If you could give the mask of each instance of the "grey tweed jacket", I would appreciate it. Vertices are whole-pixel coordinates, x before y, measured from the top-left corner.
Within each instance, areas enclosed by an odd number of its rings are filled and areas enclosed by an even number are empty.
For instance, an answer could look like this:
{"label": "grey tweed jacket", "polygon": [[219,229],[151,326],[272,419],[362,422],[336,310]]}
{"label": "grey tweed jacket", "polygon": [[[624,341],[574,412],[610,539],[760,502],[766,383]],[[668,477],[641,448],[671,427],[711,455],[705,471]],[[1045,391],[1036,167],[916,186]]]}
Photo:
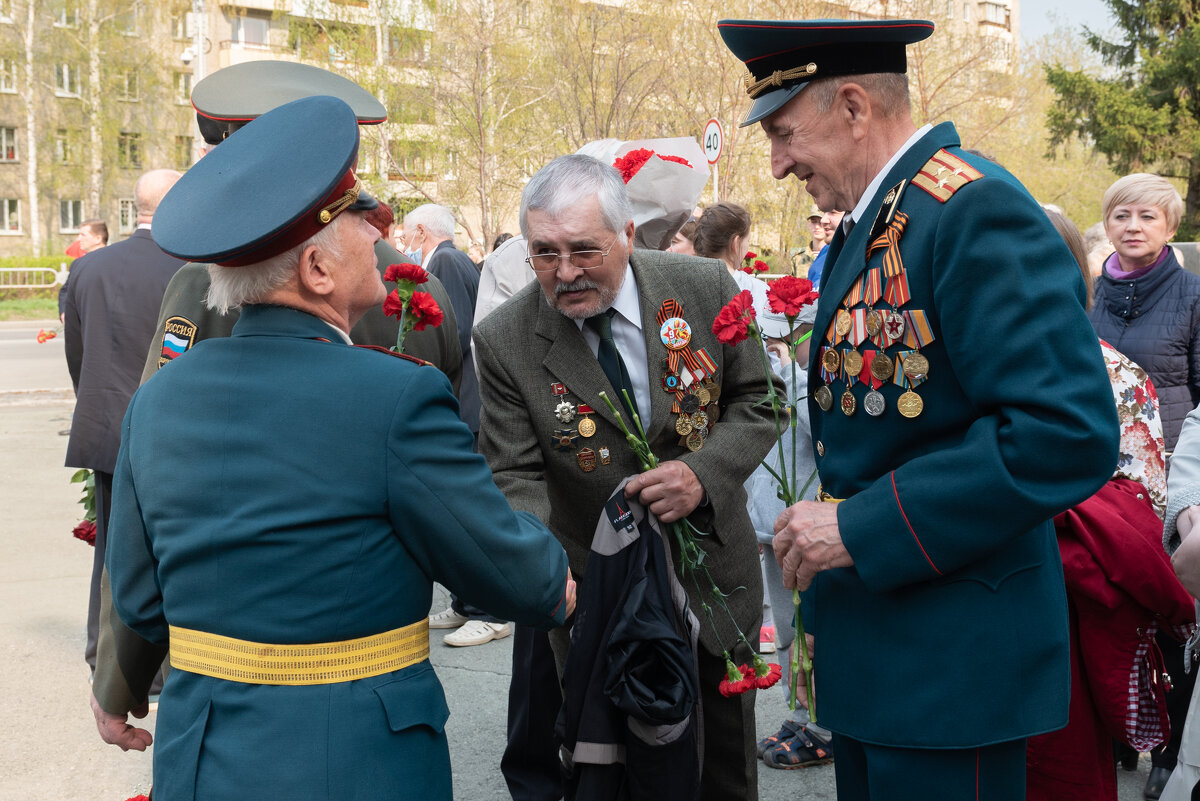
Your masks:
{"label": "grey tweed jacket", "polygon": [[[721,307],[739,291],[720,261],[636,249],[629,260],[637,283],[648,357],[651,404],[649,420],[643,420],[651,447],[660,460],[680,459],[696,473],[708,498],[689,518],[704,533],[705,566],[728,597],[727,603],[738,626],[747,632],[760,619],[763,591],[756,544],[743,484],[773,443],[775,431],[769,408],[754,405],[765,395],[768,380],[753,341],[730,347],[718,343],[711,326]],[[527,286],[475,327],[474,336],[481,387],[480,448],[492,468],[495,480],[514,509],[530,511],[544,521],[564,545],[575,577],[585,577],[587,556],[598,517],[614,486],[641,469],[599,392],[616,395],[575,322],[548,306],[536,281]],[[666,299],[677,299],[692,330],[692,350],[704,348],[718,365],[719,417],[701,450],[692,453],[680,443],[669,394],[661,388],[660,371],[669,351],[659,339],[658,309]],[[555,418],[555,406],[564,398],[551,392],[556,382],[565,386],[569,403],[591,405],[597,433],[561,451],[555,431],[576,426],[579,418],[566,425]],[[680,576],[701,625],[701,644],[712,654],[722,651],[699,603],[704,599],[688,576]],[[586,473],[580,463],[579,448],[609,449],[612,461]],[[721,642],[732,647],[734,634],[728,615],[713,610]]]}

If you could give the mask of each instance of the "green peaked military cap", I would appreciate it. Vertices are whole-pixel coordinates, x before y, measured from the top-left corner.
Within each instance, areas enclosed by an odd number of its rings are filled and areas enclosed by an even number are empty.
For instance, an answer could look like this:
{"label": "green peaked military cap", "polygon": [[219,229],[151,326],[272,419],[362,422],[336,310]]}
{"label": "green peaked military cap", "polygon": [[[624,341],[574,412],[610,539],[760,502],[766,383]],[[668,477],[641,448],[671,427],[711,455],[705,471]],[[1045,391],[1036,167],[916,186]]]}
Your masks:
{"label": "green peaked military cap", "polygon": [[197,83],[192,92],[192,102],[202,134],[209,145],[220,144],[233,130],[275,108],[298,99],[320,95],[339,98],[353,110],[359,125],[378,124],[387,120],[387,111],[374,95],[345,77],[310,65],[286,61],[258,60],[230,66],[213,73]]}
{"label": "green peaked military cap", "polygon": [[934,24],[926,20],[758,20],[728,19],[718,22],[718,29],[726,45],[748,69],[744,87],[754,103],[740,127],[758,122],[781,108],[804,89],[810,81],[821,78],[876,73],[903,73],[907,72],[906,45],[926,39],[933,33]]}
{"label": "green peaked military cap", "polygon": [[162,250],[181,259],[235,266],[257,263],[292,248],[320,231],[343,211],[375,209],[377,202],[364,191],[354,172],[360,138],[355,115],[349,106],[338,98],[319,96],[294,101],[268,112],[237,131],[187,171],[160,202],[154,217],[154,240]]}

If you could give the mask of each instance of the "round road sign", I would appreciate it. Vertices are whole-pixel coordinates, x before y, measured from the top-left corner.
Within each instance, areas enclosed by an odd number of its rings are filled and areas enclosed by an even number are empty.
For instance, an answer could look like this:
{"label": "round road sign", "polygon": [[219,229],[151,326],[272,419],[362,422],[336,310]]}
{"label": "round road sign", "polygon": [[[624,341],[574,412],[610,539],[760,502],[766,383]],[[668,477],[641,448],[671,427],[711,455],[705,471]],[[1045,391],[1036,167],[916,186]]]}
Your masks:
{"label": "round road sign", "polygon": [[720,157],[723,146],[723,130],[721,125],[717,119],[713,118],[708,121],[705,128],[703,138],[703,147],[709,164],[715,164]]}

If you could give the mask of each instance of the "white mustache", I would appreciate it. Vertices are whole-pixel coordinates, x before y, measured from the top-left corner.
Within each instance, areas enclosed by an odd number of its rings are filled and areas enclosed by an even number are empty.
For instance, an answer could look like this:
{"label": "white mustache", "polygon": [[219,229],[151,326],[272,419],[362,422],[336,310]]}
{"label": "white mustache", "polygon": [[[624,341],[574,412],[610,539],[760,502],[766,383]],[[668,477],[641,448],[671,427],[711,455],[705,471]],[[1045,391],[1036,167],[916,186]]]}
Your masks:
{"label": "white mustache", "polygon": [[599,285],[592,281],[582,277],[571,283],[557,283],[554,290],[556,298],[563,293],[581,291],[592,289],[599,290]]}

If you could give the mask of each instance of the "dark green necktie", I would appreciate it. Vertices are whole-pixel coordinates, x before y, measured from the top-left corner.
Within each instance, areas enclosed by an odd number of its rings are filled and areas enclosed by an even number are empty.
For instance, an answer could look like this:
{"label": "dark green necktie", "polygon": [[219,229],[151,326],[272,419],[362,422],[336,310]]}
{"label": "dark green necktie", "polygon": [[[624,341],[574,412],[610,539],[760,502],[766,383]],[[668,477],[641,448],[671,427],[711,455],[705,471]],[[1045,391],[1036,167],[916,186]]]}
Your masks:
{"label": "dark green necktie", "polygon": [[[636,401],[630,376],[617,348],[612,333],[612,316],[617,313],[614,307],[598,315],[588,318],[586,322],[596,330],[600,338],[597,359],[609,381],[617,393],[618,399],[623,400],[622,389],[628,393],[629,403],[620,408],[624,408],[631,416],[637,412]],[[632,431],[632,416],[629,421]]]}

